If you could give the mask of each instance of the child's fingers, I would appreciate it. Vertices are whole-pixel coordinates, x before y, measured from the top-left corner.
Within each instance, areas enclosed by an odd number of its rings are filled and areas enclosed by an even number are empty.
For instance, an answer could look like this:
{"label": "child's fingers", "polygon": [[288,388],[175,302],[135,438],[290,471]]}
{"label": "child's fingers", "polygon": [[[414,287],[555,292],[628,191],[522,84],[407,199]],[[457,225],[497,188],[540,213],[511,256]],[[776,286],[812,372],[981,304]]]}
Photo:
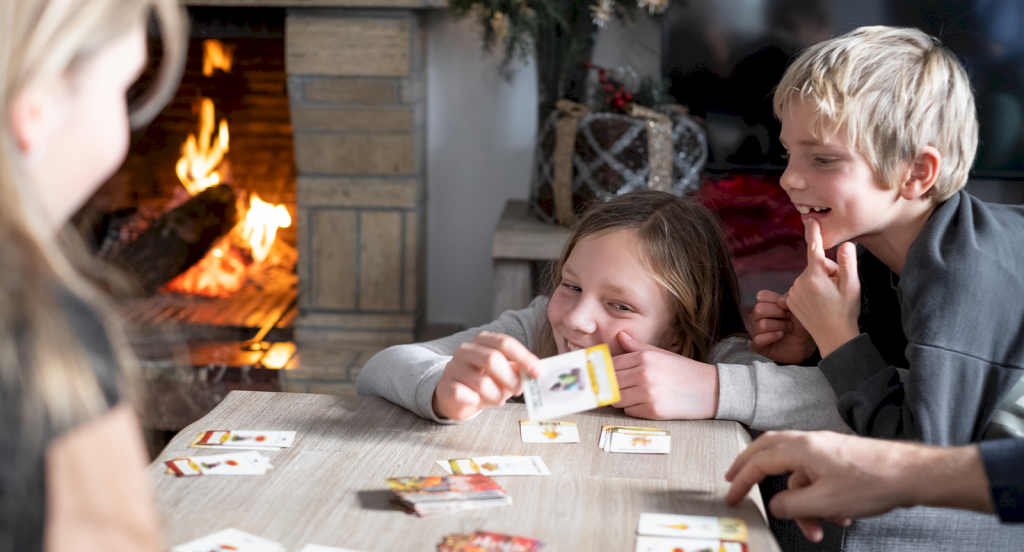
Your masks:
{"label": "child's fingers", "polygon": [[758,302],[773,303],[777,302],[782,296],[776,292],[769,290],[765,289],[759,291],[756,295],[756,299]]}
{"label": "child's fingers", "polygon": [[510,392],[514,390],[519,384],[518,372],[514,370],[509,361],[501,351],[478,342],[474,341],[460,345],[457,353],[473,372],[486,374],[502,387]]}
{"label": "child's fingers", "polygon": [[781,331],[775,331],[773,332],[757,334],[752,337],[752,342],[756,345],[763,347],[779,341],[785,336],[785,333]]}
{"label": "child's fingers", "polygon": [[822,261],[828,260],[825,256],[819,225],[816,219],[811,218],[805,220],[805,238],[807,245],[808,269],[815,269],[822,265]]}
{"label": "child's fingers", "polygon": [[[488,346],[501,352],[507,361],[518,363],[526,368],[533,377],[539,377],[534,366],[540,359],[518,340],[508,335],[490,332],[482,332],[474,338],[474,342]],[[516,375],[513,385],[518,382],[518,372]]]}
{"label": "child's fingers", "polygon": [[753,324],[754,333],[758,335],[768,333],[792,331],[793,327],[792,323],[787,320],[782,320],[774,318],[762,318]]}
{"label": "child's fingers", "polygon": [[752,321],[755,321],[768,318],[771,319],[784,319],[789,317],[789,311],[785,310],[776,302],[758,302],[753,308],[751,314]]}
{"label": "child's fingers", "polygon": [[850,293],[855,291],[859,293],[859,283],[856,253],[856,248],[853,243],[847,242],[840,247],[838,254],[838,267],[839,285],[841,292]]}
{"label": "child's fingers", "polygon": [[642,380],[642,370],[635,366],[625,369],[616,368],[616,379],[620,390],[637,387],[641,386]]}
{"label": "child's fingers", "polygon": [[473,370],[468,370],[456,375],[455,381],[465,386],[474,392],[479,396],[479,402],[484,406],[498,406],[504,403],[511,394],[511,390],[505,390],[499,387],[499,384],[491,377],[487,374]]}

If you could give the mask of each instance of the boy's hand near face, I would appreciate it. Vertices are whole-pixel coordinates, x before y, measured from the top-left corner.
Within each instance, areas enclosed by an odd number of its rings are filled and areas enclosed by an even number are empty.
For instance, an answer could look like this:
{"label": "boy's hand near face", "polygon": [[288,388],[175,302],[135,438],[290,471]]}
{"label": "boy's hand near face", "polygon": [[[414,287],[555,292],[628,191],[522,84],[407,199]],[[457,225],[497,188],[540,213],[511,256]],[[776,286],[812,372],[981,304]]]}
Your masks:
{"label": "boy's hand near face", "polygon": [[789,309],[787,302],[787,297],[769,290],[761,290],[757,295],[757,302],[750,316],[752,347],[755,352],[781,364],[798,364],[811,356],[817,347],[811,335]]}
{"label": "boy's hand near face", "polygon": [[786,304],[814,340],[823,358],[847,342],[859,335],[858,319],[860,312],[860,282],[858,277],[855,244],[847,242],[840,246],[836,263],[825,257],[819,224],[815,219],[805,220],[806,238],[808,246],[808,266],[794,283],[786,297]]}
{"label": "boy's hand near face", "polygon": [[615,357],[613,361],[621,397],[614,407],[623,408],[626,414],[635,417],[649,419],[713,419],[717,412],[719,387],[717,366],[701,363],[680,355],[634,339],[623,331],[616,336],[626,352]]}
{"label": "boy's hand near face", "polygon": [[540,359],[516,339],[507,335],[489,332],[480,332],[472,341],[460,345],[447,365],[433,395],[432,406],[437,416],[454,420],[462,420],[489,406],[502,406],[511,397],[523,393],[519,373],[520,367],[525,367],[536,377],[534,364]]}

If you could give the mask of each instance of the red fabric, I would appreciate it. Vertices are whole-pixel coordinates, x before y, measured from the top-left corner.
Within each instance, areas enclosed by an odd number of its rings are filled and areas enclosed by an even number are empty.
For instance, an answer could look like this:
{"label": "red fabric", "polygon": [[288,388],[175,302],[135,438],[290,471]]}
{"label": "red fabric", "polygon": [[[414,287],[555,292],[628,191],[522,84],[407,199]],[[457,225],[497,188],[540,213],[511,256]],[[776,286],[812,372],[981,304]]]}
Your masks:
{"label": "red fabric", "polygon": [[[778,177],[752,174],[738,174],[719,179],[707,179],[694,197],[717,214],[726,226],[735,258],[751,255],[784,244],[795,248],[804,243],[804,227],[799,214],[780,185]],[[785,262],[786,266],[778,269],[787,269],[790,262]]]}

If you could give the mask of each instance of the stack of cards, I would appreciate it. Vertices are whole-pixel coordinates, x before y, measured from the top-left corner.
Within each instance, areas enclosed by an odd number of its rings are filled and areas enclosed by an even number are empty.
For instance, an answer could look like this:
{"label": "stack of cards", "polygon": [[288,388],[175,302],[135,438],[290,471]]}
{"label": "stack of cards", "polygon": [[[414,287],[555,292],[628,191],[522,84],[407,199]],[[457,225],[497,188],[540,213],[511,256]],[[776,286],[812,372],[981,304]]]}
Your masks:
{"label": "stack of cards", "polygon": [[167,473],[172,473],[179,477],[206,475],[264,475],[267,469],[273,468],[269,459],[254,451],[248,451],[209,456],[180,457],[164,462],[168,467]]}
{"label": "stack of cards", "polygon": [[444,540],[437,548],[438,552],[535,552],[540,550],[545,546],[545,542],[535,539],[483,531],[467,534],[452,534],[446,535]]}
{"label": "stack of cards", "polygon": [[578,430],[575,422],[569,421],[560,421],[532,422],[528,420],[520,420],[522,442],[527,443],[579,443],[580,441]]}
{"label": "stack of cards", "polygon": [[574,351],[541,360],[538,364],[541,375],[538,379],[531,378],[524,368],[521,372],[523,392],[530,421],[542,421],[584,411],[618,402],[620,398],[615,372],[607,344]]}
{"label": "stack of cards", "polygon": [[743,519],[703,516],[674,515],[645,513],[640,516],[637,532],[636,552],[675,552],[682,550],[689,552],[746,552],[747,528]]}
{"label": "stack of cards", "polygon": [[200,433],[188,447],[193,448],[213,448],[263,450],[277,451],[290,446],[295,441],[296,431],[267,431],[233,430],[213,430]]}
{"label": "stack of cards", "polygon": [[246,533],[237,529],[231,528],[207,536],[172,548],[170,552],[221,552],[229,550],[239,552],[286,552],[286,548],[277,542]]}
{"label": "stack of cards", "polygon": [[599,447],[606,452],[658,454],[668,454],[670,450],[670,438],[669,431],[656,428],[638,427],[612,426],[604,425],[602,429],[601,436],[599,440]]}
{"label": "stack of cards", "polygon": [[467,458],[463,459],[440,460],[436,463],[450,475],[481,474],[491,476],[524,475],[552,475],[540,456],[533,456],[508,455],[509,456],[498,456]]}
{"label": "stack of cards", "polygon": [[400,507],[421,517],[438,514],[492,507],[512,505],[512,498],[487,475],[474,474],[466,475],[389,478],[387,481]]}

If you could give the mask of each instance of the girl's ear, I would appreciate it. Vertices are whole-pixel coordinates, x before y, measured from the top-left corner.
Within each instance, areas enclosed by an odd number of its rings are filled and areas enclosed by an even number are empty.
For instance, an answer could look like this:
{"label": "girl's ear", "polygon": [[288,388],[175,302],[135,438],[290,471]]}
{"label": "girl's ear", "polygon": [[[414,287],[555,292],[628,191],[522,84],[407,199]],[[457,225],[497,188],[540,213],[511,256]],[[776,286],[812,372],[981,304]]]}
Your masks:
{"label": "girl's ear", "polygon": [[942,160],[942,154],[933,146],[926,146],[921,154],[909,168],[909,173],[900,187],[900,196],[908,200],[918,199],[934,186],[938,176]]}
{"label": "girl's ear", "polygon": [[684,340],[683,337],[678,329],[673,327],[668,332],[662,342],[661,348],[673,353],[679,354],[684,344]]}
{"label": "girl's ear", "polygon": [[62,83],[58,77],[43,83],[36,83],[21,91],[12,101],[9,113],[11,125],[18,150],[24,155],[30,158],[38,157],[41,150],[45,148],[47,141],[56,128],[60,113],[58,96]]}

